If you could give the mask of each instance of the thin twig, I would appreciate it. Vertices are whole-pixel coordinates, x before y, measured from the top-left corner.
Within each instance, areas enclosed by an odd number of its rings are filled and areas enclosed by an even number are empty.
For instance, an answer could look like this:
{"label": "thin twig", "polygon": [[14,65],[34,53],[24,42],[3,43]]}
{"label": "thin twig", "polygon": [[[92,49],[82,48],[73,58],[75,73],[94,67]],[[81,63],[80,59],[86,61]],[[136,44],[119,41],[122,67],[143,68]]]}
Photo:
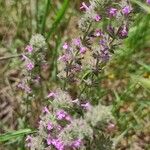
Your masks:
{"label": "thin twig", "polygon": [[13,55],[4,57],[0,57],[0,61],[1,61],[14,58],[22,56],[24,54],[15,54],[17,55]]}

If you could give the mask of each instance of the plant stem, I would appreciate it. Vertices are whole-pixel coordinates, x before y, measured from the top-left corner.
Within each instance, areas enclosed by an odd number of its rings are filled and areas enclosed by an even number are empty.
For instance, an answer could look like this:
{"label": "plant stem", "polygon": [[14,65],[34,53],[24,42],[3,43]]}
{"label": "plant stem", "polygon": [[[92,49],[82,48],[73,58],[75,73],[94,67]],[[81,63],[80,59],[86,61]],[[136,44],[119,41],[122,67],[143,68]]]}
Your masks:
{"label": "plant stem", "polygon": [[41,33],[42,34],[44,34],[45,30],[45,28],[47,16],[48,15],[51,3],[51,0],[47,0],[47,2],[45,6],[45,12],[42,20]]}
{"label": "plant stem", "polygon": [[39,0],[36,0],[36,17],[35,15],[36,19],[36,30],[38,33],[39,27],[38,16],[39,10],[38,3],[39,5]]}
{"label": "plant stem", "polygon": [[63,18],[64,15],[68,7],[69,1],[70,0],[64,0],[63,5],[62,3],[62,7],[58,12],[55,19],[54,23],[53,23],[51,28],[49,32],[48,33],[46,40],[48,40],[51,36],[54,31],[55,33],[55,31],[57,28],[59,24]]}
{"label": "plant stem", "polygon": [[18,54],[9,56],[4,57],[0,57],[0,61],[1,61],[14,58],[19,57],[23,55],[23,52],[22,54]]}

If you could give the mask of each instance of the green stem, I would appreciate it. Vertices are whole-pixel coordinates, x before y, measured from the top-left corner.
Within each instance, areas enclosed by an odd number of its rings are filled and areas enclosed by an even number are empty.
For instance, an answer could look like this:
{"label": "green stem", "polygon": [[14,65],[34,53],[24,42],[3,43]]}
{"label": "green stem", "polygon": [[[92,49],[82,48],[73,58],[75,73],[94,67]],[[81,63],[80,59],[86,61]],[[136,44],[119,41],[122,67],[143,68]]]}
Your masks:
{"label": "green stem", "polygon": [[92,25],[92,23],[90,23],[87,29],[87,30],[84,35],[83,38],[82,42],[84,42],[86,38],[89,33],[89,31]]}
{"label": "green stem", "polygon": [[58,12],[56,16],[56,18],[53,24],[52,25],[52,26],[49,32],[48,33],[46,40],[48,40],[51,36],[54,31],[55,33],[55,31],[57,28],[63,17],[64,16],[67,9],[68,8],[69,0],[64,0],[62,7]]}
{"label": "green stem", "polygon": [[79,95],[79,99],[80,97],[86,89],[87,88],[87,84],[86,86],[85,84]]}
{"label": "green stem", "polygon": [[46,19],[48,15],[51,3],[51,0],[47,0],[47,2],[45,6],[45,12],[42,20],[41,33],[42,34],[43,32],[43,35],[45,31]]}
{"label": "green stem", "polygon": [[39,22],[38,24],[38,19],[39,7],[38,9],[39,0],[36,0],[36,17],[35,15],[36,19],[36,30],[38,33],[39,25],[38,26]]}

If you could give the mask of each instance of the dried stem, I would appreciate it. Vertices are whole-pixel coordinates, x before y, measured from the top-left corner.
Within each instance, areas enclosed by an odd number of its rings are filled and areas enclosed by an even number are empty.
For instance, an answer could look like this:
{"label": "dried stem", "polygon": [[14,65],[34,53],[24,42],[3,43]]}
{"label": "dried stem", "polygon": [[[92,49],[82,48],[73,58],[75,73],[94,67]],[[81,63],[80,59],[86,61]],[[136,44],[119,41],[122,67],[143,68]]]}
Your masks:
{"label": "dried stem", "polygon": [[19,57],[23,55],[23,52],[22,54],[18,54],[9,56],[4,57],[0,57],[0,61],[6,60],[14,58]]}

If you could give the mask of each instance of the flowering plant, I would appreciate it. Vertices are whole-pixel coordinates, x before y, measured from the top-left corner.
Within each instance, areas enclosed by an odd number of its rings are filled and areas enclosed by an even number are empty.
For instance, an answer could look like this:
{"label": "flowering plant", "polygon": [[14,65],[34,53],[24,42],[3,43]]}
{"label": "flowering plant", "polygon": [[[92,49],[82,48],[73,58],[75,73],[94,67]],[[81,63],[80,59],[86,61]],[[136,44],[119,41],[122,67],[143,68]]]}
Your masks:
{"label": "flowering plant", "polygon": [[88,90],[93,88],[91,87],[99,86],[98,83],[100,83],[101,73],[110,59],[117,49],[121,46],[124,39],[128,37],[128,31],[130,26],[133,9],[129,1],[121,1],[118,3],[115,1],[91,0],[89,4],[82,3],[80,9],[84,11],[84,15],[82,17],[79,22],[80,35],[76,38],[66,41],[62,47],[62,53],[58,60],[58,71],[59,69],[58,77],[64,80],[64,83],[69,83],[64,85],[66,89],[71,89],[76,90],[78,96],[84,93],[89,93],[91,92]]}
{"label": "flowering plant", "polygon": [[[79,22],[79,27],[81,35],[69,41],[69,40],[64,43],[62,47],[62,53],[58,59],[58,67],[59,71],[58,76],[64,83],[63,91],[59,89],[48,94],[46,98],[50,103],[50,107],[44,107],[39,123],[38,132],[34,135],[26,137],[27,146],[32,149],[55,149],[59,150],[80,149],[103,149],[108,150],[112,149],[112,139],[108,135],[106,131],[108,127],[111,131],[115,127],[112,115],[109,107],[103,106],[99,103],[99,97],[95,94],[98,97],[93,99],[93,95],[89,94],[91,89],[99,86],[100,75],[107,63],[111,58],[116,49],[121,45],[123,40],[128,36],[128,32],[130,25],[133,8],[128,0],[117,3],[117,1],[112,2],[109,0],[106,1],[102,0],[91,0],[89,4],[82,3],[80,9],[85,12]],[[37,48],[42,48],[45,44],[41,43],[37,40],[33,38],[30,42],[30,46],[26,48],[31,55],[30,59],[34,59],[36,62],[43,63],[39,61],[43,60],[42,54],[43,52],[39,51],[40,59],[38,55],[32,55],[34,50],[31,46],[44,45]],[[34,69],[34,64],[27,62],[27,70],[30,71]],[[69,88],[73,88],[76,93],[73,97],[71,91],[69,95]],[[101,137],[104,140],[100,140]]]}
{"label": "flowering plant", "polygon": [[[103,134],[106,126],[109,125],[113,118],[109,108],[100,104],[97,106],[92,106],[88,107],[84,105],[74,102],[71,98],[68,93],[58,90],[54,96],[50,98],[51,100],[51,106],[49,107],[45,107],[44,106],[42,115],[40,117],[38,132],[33,136],[28,136],[26,140],[27,142],[27,146],[31,149],[53,149],[53,148],[58,150],[75,149],[86,149],[85,145],[90,148],[90,143],[88,142],[94,140],[95,136],[98,134],[102,134],[104,140],[106,141],[101,143],[101,147],[109,147],[109,150],[112,143],[111,139],[110,138],[109,139],[107,134]],[[84,115],[77,114],[77,109],[80,114],[83,111]],[[102,132],[100,132],[96,133],[98,129]],[[109,143],[109,146],[104,144]],[[86,108],[83,110],[83,106]]]}
{"label": "flowering plant", "polygon": [[[50,0],[31,0],[33,1],[25,0],[23,2],[6,0],[8,1],[1,1],[0,10],[1,14],[0,33],[1,42],[0,53],[0,125],[0,149],[20,149],[43,150],[92,150],[149,149],[149,109],[148,105],[149,93],[149,80],[150,76],[149,57],[148,53],[150,46],[150,14],[150,0],[110,0],[87,0],[79,5],[79,1],[61,0],[52,1]],[[80,19],[75,13],[77,12],[81,15]],[[31,37],[28,44],[25,42]]]}

